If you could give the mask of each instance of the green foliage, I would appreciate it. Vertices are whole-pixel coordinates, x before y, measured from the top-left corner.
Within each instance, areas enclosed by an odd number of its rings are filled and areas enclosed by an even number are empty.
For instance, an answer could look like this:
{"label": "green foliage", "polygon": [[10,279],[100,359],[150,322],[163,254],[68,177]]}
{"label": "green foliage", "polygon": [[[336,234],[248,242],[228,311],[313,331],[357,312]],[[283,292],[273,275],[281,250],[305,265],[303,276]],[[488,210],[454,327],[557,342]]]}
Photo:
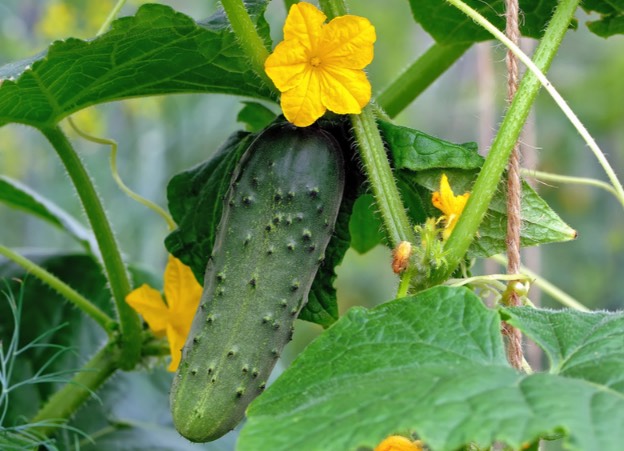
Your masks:
{"label": "green foliage", "polygon": [[[164,5],[148,4],[141,7],[134,16],[126,17],[114,21],[110,31],[90,41],[71,38],[53,43],[48,50],[34,59],[0,67],[0,80],[5,80],[0,86],[0,127],[12,121],[37,126],[52,125],[74,112],[95,104],[140,96],[149,96],[178,93],[223,93],[268,99],[272,99],[272,94],[251,71],[233,33],[229,30],[223,12],[219,13],[200,24]],[[268,26],[262,17],[267,0],[255,0],[247,3],[253,16],[268,45]]]}
{"label": "green foliage", "polygon": [[[516,449],[545,435],[564,433],[570,450],[618,450],[624,438],[624,431],[619,427],[624,419],[624,399],[614,386],[603,385],[605,380],[621,380],[621,366],[610,365],[603,369],[605,376],[600,381],[593,378],[596,372],[589,367],[587,357],[599,347],[611,363],[621,358],[623,332],[620,326],[624,315],[559,312],[557,320],[559,346],[570,353],[568,365],[575,368],[574,376],[562,368],[552,367],[549,374],[521,375],[507,365],[500,328],[500,318],[496,311],[487,309],[472,292],[464,288],[437,287],[413,296],[393,301],[369,311],[359,308],[353,309],[304,351],[288,370],[260,397],[250,406],[248,423],[243,429],[238,445],[241,451],[268,448],[275,450],[300,449],[353,450],[363,446],[373,447],[389,434],[401,431],[414,431],[434,450],[453,450],[471,443],[482,448],[501,440]],[[554,320],[552,311],[531,310],[529,324],[546,323]],[[580,322],[594,324],[586,339],[579,339],[579,333],[571,333]],[[513,318],[530,316],[526,308],[502,313]],[[600,344],[595,344],[589,336],[608,337]],[[538,342],[549,341],[548,328]],[[524,321],[516,319],[515,323],[523,329]]]}
{"label": "green foliage", "polygon": [[256,102],[245,101],[247,102],[243,102],[243,107],[238,114],[237,121],[245,124],[246,131],[255,133],[259,132],[273,122],[276,117],[275,113],[264,105]]}
{"label": "green foliage", "polygon": [[597,35],[606,38],[618,34],[624,34],[624,3],[620,0],[588,0],[583,2],[582,6],[585,11],[590,12],[596,12],[600,14],[600,19],[588,22],[588,28]]}
{"label": "green foliage", "polygon": [[[484,160],[477,152],[476,147],[471,143],[458,145],[433,137],[419,131],[386,123],[381,123],[390,154],[395,164],[402,194],[413,222],[417,224],[424,222],[423,217],[437,217],[442,214],[431,205],[431,193],[438,190],[442,173],[446,173],[456,194],[461,194],[470,190],[479,169]],[[521,246],[529,246],[570,240],[576,238],[576,232],[567,225],[561,219],[534,190],[524,183],[523,188],[521,213],[522,219]],[[469,257],[487,257],[505,250],[506,222],[506,183],[502,180],[479,230],[479,235],[473,242],[469,251]],[[357,233],[367,233],[362,227],[370,227],[364,224]],[[372,243],[369,238],[369,248]],[[373,221],[370,217],[366,221]]]}
{"label": "green foliage", "polygon": [[[478,42],[492,39],[491,34],[475,23],[462,12],[444,0],[409,0],[415,20],[440,44],[453,44]],[[520,23],[520,30],[523,36],[538,38],[542,36],[551,14],[557,4],[556,0],[521,0],[519,6],[522,13],[522,19]],[[475,9],[501,30],[505,30],[505,2],[501,0],[483,2],[476,0],[466,0],[465,3]]]}
{"label": "green foliage", "polygon": [[5,176],[0,175],[0,201],[21,210],[38,217],[59,228],[78,241],[86,250],[97,253],[98,247],[92,233],[83,226],[72,216],[50,200],[21,183]]}

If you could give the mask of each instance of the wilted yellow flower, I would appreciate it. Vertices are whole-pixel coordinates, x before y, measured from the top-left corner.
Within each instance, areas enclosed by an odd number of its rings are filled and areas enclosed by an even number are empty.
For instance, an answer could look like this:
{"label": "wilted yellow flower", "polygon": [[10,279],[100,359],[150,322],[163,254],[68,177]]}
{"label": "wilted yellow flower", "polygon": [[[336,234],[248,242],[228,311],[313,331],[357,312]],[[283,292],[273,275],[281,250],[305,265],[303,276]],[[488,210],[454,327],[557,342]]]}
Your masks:
{"label": "wilted yellow flower", "polygon": [[327,109],[338,114],[359,114],[371,97],[371,86],[363,69],[373,60],[373,44],[376,39],[375,29],[367,18],[352,15],[338,16],[325,25],[326,15],[309,3],[301,2],[291,6],[284,27],[284,41],[278,44],[265,63],[266,72],[281,93],[281,106],[286,119],[295,125],[303,127],[310,125],[323,115]]}
{"label": "wilted yellow flower", "polygon": [[164,273],[164,291],[166,304],[160,292],[145,284],[129,293],[125,301],[143,317],[154,334],[159,337],[167,335],[171,354],[171,362],[168,367],[168,371],[176,371],[181,359],[181,350],[187,338],[202,292],[202,288],[195,278],[191,269],[172,256],[170,256]]}
{"label": "wilted yellow flower", "polygon": [[419,440],[413,441],[405,437],[397,435],[393,435],[386,438],[376,447],[374,451],[423,451],[422,442]]}
{"label": "wilted yellow flower", "polygon": [[443,239],[445,240],[449,238],[463,210],[470,195],[471,194],[467,192],[462,195],[455,196],[445,173],[442,176],[440,183],[440,190],[433,193],[432,198],[432,202],[434,206],[442,211],[445,222],[445,228],[443,234]]}

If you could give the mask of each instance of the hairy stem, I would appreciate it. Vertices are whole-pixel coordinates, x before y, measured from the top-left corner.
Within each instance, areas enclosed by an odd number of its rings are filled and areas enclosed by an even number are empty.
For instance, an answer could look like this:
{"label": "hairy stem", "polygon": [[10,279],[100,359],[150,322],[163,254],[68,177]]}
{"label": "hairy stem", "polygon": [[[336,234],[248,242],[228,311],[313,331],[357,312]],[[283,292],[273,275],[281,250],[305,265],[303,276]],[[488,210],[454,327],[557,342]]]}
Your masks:
{"label": "hairy stem", "polygon": [[395,182],[385,150],[370,104],[358,115],[351,115],[351,121],[366,175],[369,182],[391,243],[391,248],[396,248],[401,241],[414,242],[412,229]]}
{"label": "hairy stem", "polygon": [[[463,258],[472,240],[476,233],[491,200],[496,191],[514,144],[518,138],[540,86],[540,80],[530,71],[524,75],[516,95],[505,116],[473,188],[472,193],[458,222],[445,247],[447,264],[445,270],[437,272],[430,282],[434,284],[441,282],[449,277]],[[562,0],[557,6],[553,16],[535,53],[534,60],[536,66],[542,71],[547,71],[558,49],[579,4],[579,0]],[[447,0],[457,6],[460,0]]]}
{"label": "hairy stem", "polygon": [[273,84],[266,74],[264,68],[264,63],[269,54],[248,13],[242,0],[222,0],[221,2],[233,30],[238,39],[238,41],[250,61],[252,68],[255,72],[267,86],[274,88]]}
{"label": "hairy stem", "polygon": [[138,315],[125,301],[125,297],[131,290],[131,285],[128,274],[110,224],[92,181],[80,159],[67,138],[58,126],[40,129],[57,152],[65,167],[75,187],[83,206],[101,251],[105,273],[115,304],[120,321],[121,339],[121,355],[119,361],[121,368],[128,370],[133,369],[140,357],[141,337],[141,326]]}
{"label": "hairy stem", "polygon": [[36,428],[37,432],[46,436],[50,435],[59,426],[68,420],[76,411],[115,371],[118,367],[120,355],[113,344],[109,343],[91,358],[79,372],[60,390],[53,394],[47,402],[31,421],[31,423],[44,423]]}
{"label": "hairy stem", "polygon": [[395,117],[411,103],[432,83],[449,68],[470,48],[471,44],[445,45],[435,43],[422,55],[396,79],[379,94],[376,99],[377,104],[391,117]]}
{"label": "hairy stem", "polygon": [[30,274],[36,277],[63,296],[70,302],[87,314],[107,332],[110,333],[116,328],[116,322],[104,312],[67,284],[40,266],[28,259],[16,253],[7,247],[0,245],[0,255],[3,255],[26,270]]}

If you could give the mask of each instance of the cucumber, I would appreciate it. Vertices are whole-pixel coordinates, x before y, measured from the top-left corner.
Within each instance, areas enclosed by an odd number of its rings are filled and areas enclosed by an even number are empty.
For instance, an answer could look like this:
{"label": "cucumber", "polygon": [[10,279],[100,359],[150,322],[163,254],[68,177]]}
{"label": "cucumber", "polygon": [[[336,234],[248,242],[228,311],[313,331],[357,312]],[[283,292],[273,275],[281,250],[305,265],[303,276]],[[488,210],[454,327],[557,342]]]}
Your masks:
{"label": "cucumber", "polygon": [[294,320],[307,300],[308,293],[333,231],[344,188],[344,164],[340,147],[331,135],[319,128],[296,128],[288,124],[278,124],[269,127],[257,137],[243,156],[233,175],[231,185],[224,201],[224,208],[211,257],[206,268],[202,298],[182,353],[182,360],[174,379],[171,392],[171,406],[174,423],[178,432],[191,441],[202,442],[215,440],[234,428],[243,418],[247,406],[265,387],[270,374],[283,348],[292,337]]}

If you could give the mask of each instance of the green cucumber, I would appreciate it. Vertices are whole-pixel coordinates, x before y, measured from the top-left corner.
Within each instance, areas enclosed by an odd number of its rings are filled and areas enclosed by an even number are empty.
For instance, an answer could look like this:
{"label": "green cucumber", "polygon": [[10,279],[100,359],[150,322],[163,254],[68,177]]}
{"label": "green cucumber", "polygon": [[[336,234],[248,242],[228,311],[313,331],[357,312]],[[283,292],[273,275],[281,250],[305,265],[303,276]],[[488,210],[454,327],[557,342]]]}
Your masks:
{"label": "green cucumber", "polygon": [[182,360],[174,379],[171,394],[171,409],[176,430],[191,441],[204,442],[217,439],[232,429],[242,420],[247,406],[265,387],[270,374],[284,346],[292,338],[293,322],[306,301],[308,293],[333,231],[344,188],[344,165],[340,147],[331,135],[318,128],[296,128],[288,124],[278,124],[268,128],[258,136],[243,156],[233,175],[231,185],[224,202],[224,208],[211,257],[206,268],[202,298],[183,351]]}

